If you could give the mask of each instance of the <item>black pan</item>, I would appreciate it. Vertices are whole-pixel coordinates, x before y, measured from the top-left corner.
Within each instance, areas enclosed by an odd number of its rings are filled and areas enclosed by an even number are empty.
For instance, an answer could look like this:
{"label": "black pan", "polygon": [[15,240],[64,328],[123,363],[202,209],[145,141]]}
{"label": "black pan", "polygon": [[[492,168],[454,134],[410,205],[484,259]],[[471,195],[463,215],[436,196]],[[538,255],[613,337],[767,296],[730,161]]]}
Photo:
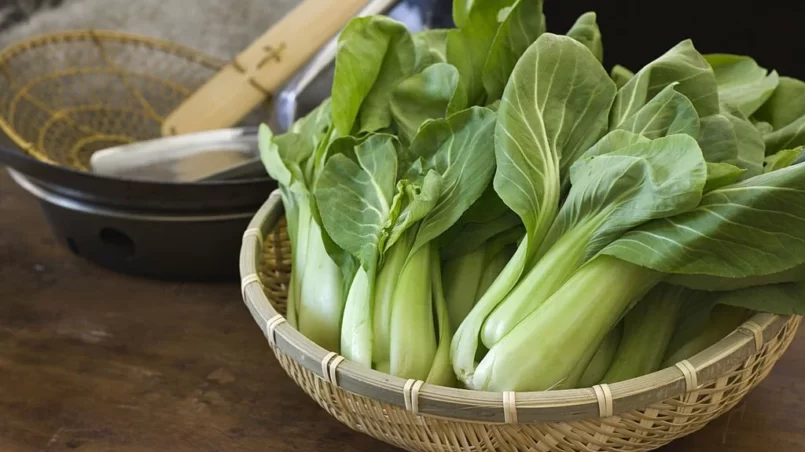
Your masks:
{"label": "black pan", "polygon": [[203,211],[207,212],[226,211],[234,209],[249,209],[260,205],[277,184],[267,177],[249,180],[223,181],[204,183],[170,183],[109,178],[86,172],[42,162],[10,147],[0,147],[0,162],[25,175],[40,181],[51,190],[70,197],[97,204],[136,210],[181,211]]}
{"label": "black pan", "polygon": [[[277,184],[268,177],[243,181],[199,183],[167,183],[107,178],[38,161],[18,151],[0,146],[0,161],[9,165],[11,175],[19,185],[39,200],[45,217],[57,239],[74,253],[95,263],[115,271],[152,278],[186,281],[237,281],[237,260],[241,237],[251,218]],[[242,129],[242,135],[252,138],[250,142],[256,148],[256,129]]]}
{"label": "black pan", "polygon": [[98,205],[67,197],[50,190],[39,181],[10,170],[12,176],[19,185],[39,199],[45,217],[57,239],[76,255],[114,271],[151,278],[184,281],[236,281],[238,250],[242,235],[254,213],[254,209],[211,214],[162,211],[158,212],[134,211]]}

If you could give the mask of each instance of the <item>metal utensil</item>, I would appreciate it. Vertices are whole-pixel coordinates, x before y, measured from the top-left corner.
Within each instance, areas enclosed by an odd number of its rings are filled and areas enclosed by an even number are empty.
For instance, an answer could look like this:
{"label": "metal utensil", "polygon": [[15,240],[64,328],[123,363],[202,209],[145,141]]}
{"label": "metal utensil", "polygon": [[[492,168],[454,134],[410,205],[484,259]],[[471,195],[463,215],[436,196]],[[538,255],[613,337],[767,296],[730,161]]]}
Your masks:
{"label": "metal utensil", "polygon": [[240,178],[258,177],[260,168],[253,168],[254,163],[260,163],[254,131],[246,135],[243,129],[223,129],[155,139],[110,148],[95,152],[90,159],[90,163],[95,173],[123,179],[142,179],[178,182],[197,182],[201,180],[226,180]]}
{"label": "metal utensil", "polygon": [[[266,173],[258,154],[250,155],[237,148],[227,149],[195,146],[191,149],[172,145],[171,138],[164,138],[165,145],[159,145],[160,152],[141,152],[142,147],[137,144],[116,147],[94,153],[90,160],[92,170],[97,174],[123,178],[145,179],[172,182],[206,182],[230,180],[240,178],[258,177]],[[338,36],[336,35],[289,81],[276,97],[268,123],[276,133],[286,132],[300,115],[299,100],[301,95],[335,60]],[[433,1],[372,0],[358,13],[358,17],[385,13],[406,24],[413,32],[425,28],[425,11]],[[201,134],[203,138],[211,137]]]}

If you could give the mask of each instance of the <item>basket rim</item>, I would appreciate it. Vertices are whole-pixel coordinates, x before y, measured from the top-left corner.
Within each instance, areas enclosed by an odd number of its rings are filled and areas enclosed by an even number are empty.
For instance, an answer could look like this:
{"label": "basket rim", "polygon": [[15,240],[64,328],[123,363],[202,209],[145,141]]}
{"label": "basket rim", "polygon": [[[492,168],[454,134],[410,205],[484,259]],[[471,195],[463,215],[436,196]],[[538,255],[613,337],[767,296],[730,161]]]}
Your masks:
{"label": "basket rim", "polygon": [[[724,377],[732,370],[753,356],[762,352],[766,344],[774,339],[789,322],[799,322],[799,317],[759,313],[716,344],[678,365],[630,380],[588,388],[531,392],[492,392],[450,388],[429,384],[423,384],[386,374],[345,359],[315,344],[289,325],[274,308],[259,279],[259,261],[262,251],[263,239],[276,225],[284,213],[279,189],[273,191],[253,218],[244,234],[240,256],[243,301],[267,338],[272,349],[286,355],[317,376],[349,392],[412,410],[417,414],[472,422],[525,424],[552,421],[565,421],[607,417],[638,409],[682,395],[701,391],[702,385]],[[418,403],[411,403],[413,385],[419,390],[414,393]]]}

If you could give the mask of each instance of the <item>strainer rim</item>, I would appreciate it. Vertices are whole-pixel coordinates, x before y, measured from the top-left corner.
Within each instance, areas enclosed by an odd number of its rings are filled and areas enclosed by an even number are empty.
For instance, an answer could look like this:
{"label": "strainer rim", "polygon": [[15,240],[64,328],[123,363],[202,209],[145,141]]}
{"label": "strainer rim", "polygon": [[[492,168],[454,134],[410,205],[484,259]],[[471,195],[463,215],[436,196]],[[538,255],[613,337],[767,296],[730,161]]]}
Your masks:
{"label": "strainer rim", "polygon": [[[8,64],[16,57],[32,49],[56,43],[100,40],[104,42],[114,42],[139,45],[168,54],[174,55],[217,71],[225,65],[226,61],[209,55],[195,48],[168,40],[135,33],[114,30],[90,28],[55,31],[44,33],[12,43],[0,51],[0,68]],[[96,174],[56,163],[45,153],[38,149],[36,145],[19,135],[16,130],[4,117],[0,116],[0,129],[14,144],[12,152],[18,153],[23,158],[73,173],[103,179],[118,180],[114,178]],[[229,180],[204,182],[203,185],[221,187],[260,182],[271,179],[267,175],[265,177],[228,181]],[[195,183],[160,181],[125,180],[129,183],[155,185],[198,185]],[[42,157],[29,156],[30,151],[38,152]]]}
{"label": "strainer rim", "polygon": [[136,33],[105,29],[87,28],[89,29],[71,29],[44,33],[11,43],[0,51],[0,66],[4,65],[13,58],[33,48],[40,47],[46,45],[68,41],[92,41],[96,39],[103,41],[112,41],[130,44],[138,44],[171,54],[177,55],[217,70],[221,68],[226,64],[226,60],[215,57],[190,46],[165,39],[150,36]]}

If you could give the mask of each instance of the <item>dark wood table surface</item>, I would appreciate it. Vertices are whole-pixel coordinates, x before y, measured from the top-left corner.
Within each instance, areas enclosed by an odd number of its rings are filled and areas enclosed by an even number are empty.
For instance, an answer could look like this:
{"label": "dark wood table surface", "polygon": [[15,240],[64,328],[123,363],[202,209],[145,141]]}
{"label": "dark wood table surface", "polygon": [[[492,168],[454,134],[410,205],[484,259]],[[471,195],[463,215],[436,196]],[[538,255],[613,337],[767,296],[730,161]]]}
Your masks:
{"label": "dark wood table surface", "polygon": [[[14,184],[5,171],[0,172],[0,452],[35,451],[362,451],[383,452],[397,450],[343,426],[326,414],[286,377],[240,298],[237,284],[210,285],[157,282],[112,273],[72,255],[54,240],[40,212],[37,201]],[[664,448],[663,452],[694,452],[805,451],[805,337],[803,332],[769,376],[740,406],[699,432]]]}

